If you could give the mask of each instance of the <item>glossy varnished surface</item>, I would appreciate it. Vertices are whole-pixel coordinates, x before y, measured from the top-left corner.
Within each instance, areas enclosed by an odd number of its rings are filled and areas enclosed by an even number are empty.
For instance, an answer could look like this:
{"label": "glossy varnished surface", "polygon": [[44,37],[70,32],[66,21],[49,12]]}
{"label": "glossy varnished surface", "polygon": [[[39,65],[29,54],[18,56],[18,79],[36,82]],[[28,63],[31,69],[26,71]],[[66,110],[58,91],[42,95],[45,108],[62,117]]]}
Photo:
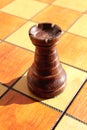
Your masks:
{"label": "glossy varnished surface", "polygon": [[[87,80],[86,82],[87,74],[87,1],[83,2],[82,0],[39,0],[31,0],[33,1],[27,0],[0,0],[0,130],[30,130],[28,129],[37,130],[50,130],[55,128],[55,130],[87,130]],[[67,75],[67,84],[64,91],[59,95],[54,98],[47,99],[39,98],[30,91],[27,86],[27,75],[28,71],[34,60],[35,47],[29,38],[28,30],[33,26],[42,22],[49,22],[57,25],[61,27],[63,31],[58,44],[57,49],[59,57],[60,62],[65,71]],[[45,70],[42,75],[47,74],[47,71]],[[53,59],[50,55],[51,60],[55,59],[55,56]],[[51,71],[54,73],[56,71]],[[46,63],[46,65],[50,65]]]}
{"label": "glossy varnished surface", "polygon": [[59,37],[62,31],[61,30],[57,25],[53,25],[52,23],[40,23],[40,24],[33,26],[29,31],[29,35],[32,42],[36,47],[34,57],[34,62],[33,62],[31,67],[30,68],[27,76],[28,86],[31,91],[38,96],[42,98],[51,98],[58,95],[59,94],[64,90],[66,83],[66,74],[59,61],[57,52],[55,47],[59,40]]}

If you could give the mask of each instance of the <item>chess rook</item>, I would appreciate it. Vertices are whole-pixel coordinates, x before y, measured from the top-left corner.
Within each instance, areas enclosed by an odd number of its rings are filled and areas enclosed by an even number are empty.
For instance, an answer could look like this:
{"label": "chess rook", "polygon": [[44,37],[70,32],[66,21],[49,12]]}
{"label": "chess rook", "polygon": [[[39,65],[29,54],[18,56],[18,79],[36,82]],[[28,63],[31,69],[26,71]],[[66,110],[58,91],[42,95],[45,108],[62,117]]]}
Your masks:
{"label": "chess rook", "polygon": [[39,24],[34,26],[30,28],[29,33],[30,38],[33,44],[36,46],[35,51],[34,61],[31,66],[27,75],[27,81],[29,89],[36,95],[39,97],[44,98],[49,98],[53,97],[57,95],[64,90],[66,82],[66,74],[59,61],[58,56],[56,49],[56,46],[59,40],[60,35],[61,33],[61,29],[57,25],[53,25],[50,23],[41,23]]}

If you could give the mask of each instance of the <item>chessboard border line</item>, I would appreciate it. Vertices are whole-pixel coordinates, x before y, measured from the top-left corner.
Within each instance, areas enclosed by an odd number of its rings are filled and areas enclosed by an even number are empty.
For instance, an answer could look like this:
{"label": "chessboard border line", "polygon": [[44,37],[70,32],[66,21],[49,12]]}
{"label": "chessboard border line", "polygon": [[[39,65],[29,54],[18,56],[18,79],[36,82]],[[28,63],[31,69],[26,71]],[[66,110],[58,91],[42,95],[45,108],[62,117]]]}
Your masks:
{"label": "chessboard border line", "polygon": [[87,70],[74,66],[65,62],[61,61],[60,60],[61,63],[71,67],[81,71],[84,72],[86,72],[87,74]]}
{"label": "chessboard border line", "polygon": [[[32,54],[36,53],[34,51],[20,46],[18,45],[14,45],[16,44],[6,41],[2,40],[0,44],[2,44],[4,42],[12,45],[20,48],[32,53]],[[59,60],[61,63],[71,67],[79,70],[83,72],[86,72],[87,74],[87,70],[81,68],[70,64],[62,61],[63,60]]]}
{"label": "chessboard border line", "polygon": [[[82,84],[81,84],[79,89],[78,90],[69,103],[60,117],[57,121],[53,128],[52,129],[52,130],[56,130],[55,129],[58,125],[60,121],[61,121],[64,116],[64,114],[65,116],[68,109],[75,99],[78,94],[81,90],[87,81],[87,79],[85,79],[83,83],[82,81]],[[79,122],[85,124],[87,124],[85,122],[81,121]],[[79,121],[78,119],[74,118],[75,119]],[[73,116],[72,115],[72,117],[73,117]]]}
{"label": "chessboard border line", "polygon": [[72,115],[68,113],[65,114],[65,115],[74,119],[86,125],[87,125],[87,122],[83,121],[80,119],[76,117],[75,117]]}
{"label": "chessboard border line", "polygon": [[21,91],[14,88],[11,88],[11,90],[16,91],[16,92],[21,94],[22,95],[35,101],[48,107],[58,112],[63,113],[63,111],[57,108],[43,102],[41,101],[46,99],[40,99],[42,100],[36,99],[36,98],[26,94],[22,92]]}

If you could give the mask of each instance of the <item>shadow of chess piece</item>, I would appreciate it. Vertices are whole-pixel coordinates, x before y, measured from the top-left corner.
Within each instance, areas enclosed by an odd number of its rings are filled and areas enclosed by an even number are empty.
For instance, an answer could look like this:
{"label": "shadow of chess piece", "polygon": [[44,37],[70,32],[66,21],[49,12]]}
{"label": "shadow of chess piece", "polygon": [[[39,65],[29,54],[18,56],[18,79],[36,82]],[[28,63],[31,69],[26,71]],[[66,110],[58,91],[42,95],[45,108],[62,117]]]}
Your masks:
{"label": "shadow of chess piece", "polygon": [[39,97],[44,98],[49,98],[53,97],[57,95],[63,91],[66,83],[66,74],[59,61],[56,49],[55,47],[59,40],[59,37],[61,33],[61,29],[57,25],[53,25],[49,23],[41,23],[39,24],[34,26],[30,28],[29,33],[30,38],[32,42],[36,47],[35,52],[34,61],[27,75],[27,80],[29,89],[36,95]]}

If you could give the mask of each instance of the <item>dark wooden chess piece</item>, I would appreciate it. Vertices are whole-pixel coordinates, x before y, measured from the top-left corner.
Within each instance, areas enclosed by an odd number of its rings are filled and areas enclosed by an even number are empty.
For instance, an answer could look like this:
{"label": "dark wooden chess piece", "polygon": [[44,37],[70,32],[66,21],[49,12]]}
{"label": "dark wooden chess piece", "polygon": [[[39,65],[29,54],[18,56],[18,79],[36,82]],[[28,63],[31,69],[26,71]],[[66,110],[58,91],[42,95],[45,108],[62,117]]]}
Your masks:
{"label": "dark wooden chess piece", "polygon": [[59,37],[61,33],[61,29],[57,25],[53,25],[49,23],[41,23],[39,24],[34,26],[30,28],[29,33],[30,38],[32,42],[36,47],[35,52],[34,61],[27,75],[28,86],[31,91],[36,95],[39,97],[44,98],[49,98],[53,97],[57,95],[64,90],[65,85],[66,81],[66,74],[60,63],[58,59],[57,52],[55,47],[59,40]]}

